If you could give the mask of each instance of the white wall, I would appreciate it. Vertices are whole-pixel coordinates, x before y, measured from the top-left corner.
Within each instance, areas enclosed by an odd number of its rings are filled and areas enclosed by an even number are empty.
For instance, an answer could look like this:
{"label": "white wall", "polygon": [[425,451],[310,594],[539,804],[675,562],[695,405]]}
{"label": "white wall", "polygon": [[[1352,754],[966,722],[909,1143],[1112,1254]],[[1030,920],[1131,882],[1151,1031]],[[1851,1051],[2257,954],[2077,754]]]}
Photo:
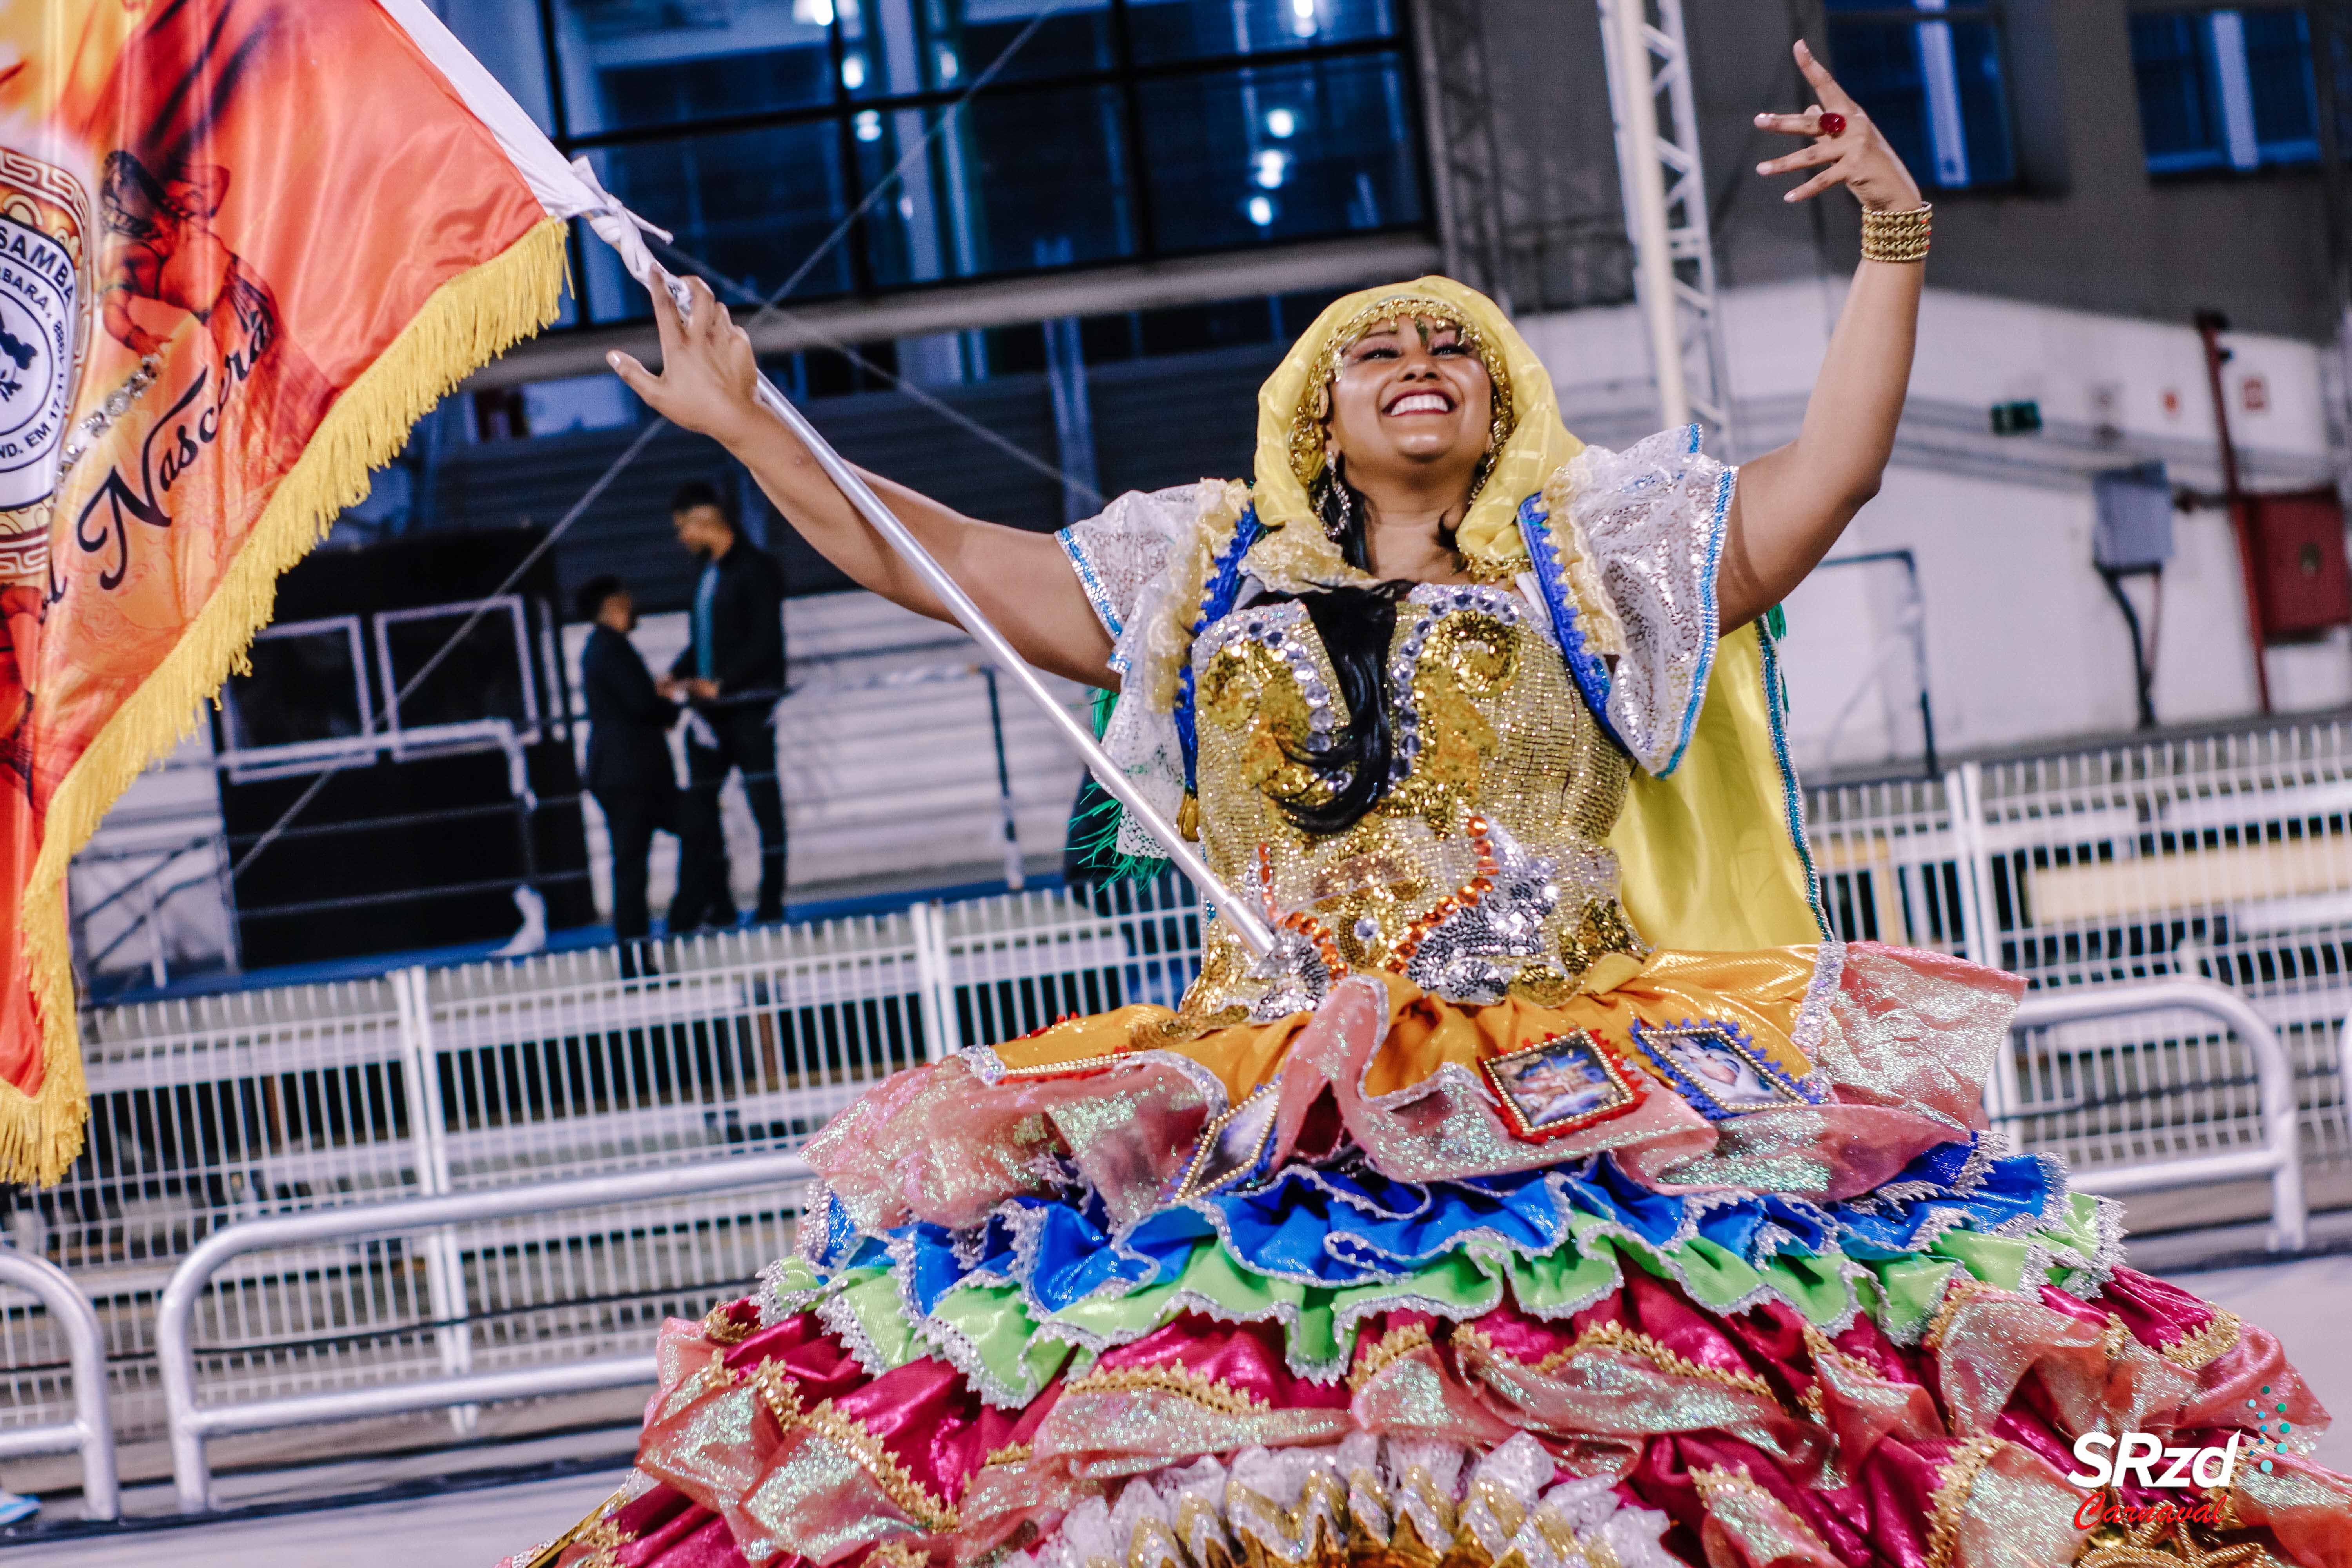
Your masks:
{"label": "white wall", "polygon": [[[1939,748],[1955,752],[2130,730],[2135,719],[2129,641],[2122,616],[2091,563],[2092,474],[2150,458],[2164,459],[2176,483],[2217,489],[2219,470],[2202,343],[2190,327],[1928,290],[1905,424],[1882,492],[1854,521],[1832,558],[1906,549],[1916,563],[1927,675]],[[1910,663],[1877,664],[1897,609],[1884,582],[1830,570],[1789,600],[1792,733],[1801,766],[1854,765],[1918,754]],[[2176,518],[2176,556],[2163,575],[2160,616],[2149,581],[2126,584],[2157,641],[2153,702],[2163,723],[2224,720],[2258,711],[2241,567],[2224,513],[2200,510]],[[1842,282],[1790,283],[1728,293],[1725,310],[1741,445],[1748,455],[1793,437],[1843,294]],[[2319,348],[2292,340],[2237,333],[2223,384],[2244,473],[2258,489],[2320,484],[2333,476]],[[1553,373],[1570,426],[1618,445],[1654,425],[1645,346],[1631,307],[1538,317],[1521,325]],[[2274,647],[2267,654],[2273,707],[2285,712],[2352,702],[2352,639],[2340,632],[2322,643]],[[2029,398],[2042,405],[2042,434],[2002,438],[1990,432],[1991,405]],[[1832,722],[1875,668],[1882,689],[1864,696],[1828,752]],[[2246,382],[2257,377],[2263,407],[2247,406]]]}

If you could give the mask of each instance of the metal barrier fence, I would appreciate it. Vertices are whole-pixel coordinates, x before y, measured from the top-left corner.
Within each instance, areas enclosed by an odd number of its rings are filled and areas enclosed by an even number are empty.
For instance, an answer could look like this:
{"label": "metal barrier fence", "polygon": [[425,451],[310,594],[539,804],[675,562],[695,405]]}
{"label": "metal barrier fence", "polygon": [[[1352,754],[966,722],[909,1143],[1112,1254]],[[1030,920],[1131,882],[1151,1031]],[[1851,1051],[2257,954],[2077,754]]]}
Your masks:
{"label": "metal barrier fence", "polygon": [[[128,1439],[162,1434],[167,1423],[152,1326],[158,1296],[178,1263],[227,1225],[319,1208],[456,1195],[751,1153],[789,1152],[873,1081],[908,1063],[1131,1001],[1173,1002],[1198,966],[1200,917],[1182,887],[1163,883],[1073,897],[1033,891],[873,918],[652,942],[628,965],[611,949],[93,1011],[85,1023],[94,1108],[89,1151],[60,1188],[16,1196],[7,1225],[19,1249],[63,1267],[95,1304],[109,1352],[117,1426]],[[2325,723],[1956,769],[1942,778],[1818,788],[1807,797],[1822,886],[1838,933],[1941,950],[2021,971],[2043,993],[2146,980],[2221,982],[2270,1030],[2291,1068],[2304,1167],[2338,1173],[2352,1165],[2341,1018],[2352,1006],[2352,732]],[[482,1226],[226,1260],[194,1320],[202,1398],[237,1405],[638,1352],[663,1316],[698,1316],[789,1246],[794,1194],[705,1194],[588,1216],[525,1211]],[[2025,1147],[2062,1153],[2093,1186],[2106,1173],[2274,1149],[2251,1022],[2206,1009],[2032,1021],[1995,1077],[1992,1110]],[[56,1422],[65,1407],[50,1331],[26,1313],[0,1314],[0,1432]]]}
{"label": "metal barrier fence", "polygon": [[[98,1307],[125,1438],[161,1435],[167,1413],[154,1355],[154,1307],[175,1267],[226,1226],[316,1209],[475,1193],[794,1148],[876,1080],[940,1052],[1024,1034],[1067,1014],[1179,997],[1198,964],[1200,916],[1181,885],[1165,881],[1076,899],[1043,891],[819,925],[771,927],[647,944],[627,959],[612,948],[95,1011],[85,1021],[93,1111],[89,1151],[61,1186],[17,1196],[8,1226],[18,1248],[62,1265]],[[730,1192],[585,1215],[525,1211],[460,1231],[226,1260],[197,1317],[205,1398],[242,1403],[639,1352],[665,1316],[698,1316],[789,1247],[798,1194]],[[0,1316],[0,1431],[51,1419],[59,1400],[48,1350],[15,1319]]]}
{"label": "metal barrier fence", "polygon": [[[623,1353],[597,1358],[565,1345],[563,1354],[504,1371],[457,1373],[438,1378],[371,1381],[368,1384],[281,1397],[206,1401],[199,1396],[194,1334],[198,1310],[226,1264],[259,1254],[298,1252],[306,1245],[431,1231],[454,1239],[462,1228],[526,1216],[632,1205],[633,1218],[599,1226],[600,1238],[611,1243],[655,1228],[643,1213],[648,1205],[670,1207],[669,1226],[682,1229],[673,1199],[803,1184],[812,1173],[798,1156],[770,1154],[704,1161],[695,1164],[247,1220],[215,1233],[183,1262],[163,1292],[157,1311],[157,1357],[167,1404],[175,1489],[183,1511],[212,1506],[205,1438],[215,1433],[263,1430],[320,1421],[470,1405],[481,1402],[631,1386],[654,1381],[656,1363],[647,1341]],[[509,1244],[468,1237],[467,1245],[485,1251]]]}
{"label": "metal barrier fence", "polygon": [[[106,1359],[98,1322],[90,1304],[64,1272],[46,1261],[0,1250],[0,1284],[35,1296],[45,1310],[46,1325],[66,1342],[65,1370],[70,1374],[70,1418],[0,1428],[0,1458],[75,1451],[82,1461],[84,1517],[108,1521],[120,1516],[120,1501],[114,1436],[109,1405]],[[9,1310],[7,1315],[13,1328],[20,1316],[29,1322],[31,1315]]]}

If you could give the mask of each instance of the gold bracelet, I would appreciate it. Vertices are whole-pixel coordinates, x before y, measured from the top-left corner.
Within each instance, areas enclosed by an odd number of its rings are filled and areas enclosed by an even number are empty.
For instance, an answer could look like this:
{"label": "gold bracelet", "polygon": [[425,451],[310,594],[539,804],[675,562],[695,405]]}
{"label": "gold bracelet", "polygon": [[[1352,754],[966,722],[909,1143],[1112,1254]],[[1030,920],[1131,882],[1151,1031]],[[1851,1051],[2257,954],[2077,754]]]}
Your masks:
{"label": "gold bracelet", "polygon": [[1864,210],[1863,217],[1861,255],[1867,260],[1892,263],[1913,263],[1924,260],[1929,252],[1933,224],[1933,205],[1927,203],[1916,208],[1900,211]]}

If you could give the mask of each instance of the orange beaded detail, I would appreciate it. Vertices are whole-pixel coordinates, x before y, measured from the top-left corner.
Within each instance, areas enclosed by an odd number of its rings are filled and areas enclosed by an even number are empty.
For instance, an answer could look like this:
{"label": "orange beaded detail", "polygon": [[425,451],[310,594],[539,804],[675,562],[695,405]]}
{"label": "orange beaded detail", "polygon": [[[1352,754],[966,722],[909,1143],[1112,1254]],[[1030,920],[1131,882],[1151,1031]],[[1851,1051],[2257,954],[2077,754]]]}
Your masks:
{"label": "orange beaded detail", "polygon": [[1411,922],[1394,950],[1391,965],[1401,973],[1433,931],[1455,912],[1475,907],[1492,889],[1499,867],[1492,847],[1490,825],[1482,815],[1472,814],[1465,824],[1476,855],[1476,868],[1473,876],[1454,892],[1439,899],[1429,910]]}
{"label": "orange beaded detail", "polygon": [[1276,927],[1303,934],[1315,948],[1330,979],[1335,984],[1350,972],[1333,933],[1320,922],[1300,910],[1278,914],[1272,891],[1272,858],[1270,847],[1262,841],[1256,847],[1261,902],[1266,918]]}

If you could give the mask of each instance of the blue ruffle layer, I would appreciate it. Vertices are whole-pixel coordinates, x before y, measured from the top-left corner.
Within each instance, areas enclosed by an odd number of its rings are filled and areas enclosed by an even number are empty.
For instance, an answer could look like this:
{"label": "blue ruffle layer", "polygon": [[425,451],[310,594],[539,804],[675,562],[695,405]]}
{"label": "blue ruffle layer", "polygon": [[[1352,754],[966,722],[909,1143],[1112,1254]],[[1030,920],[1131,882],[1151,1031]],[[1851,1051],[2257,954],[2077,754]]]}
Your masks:
{"label": "blue ruffle layer", "polygon": [[2053,1163],[2032,1156],[1996,1155],[1972,1141],[1935,1148],[1872,1194],[1829,1206],[1774,1194],[1665,1194],[1635,1184],[1605,1154],[1547,1171],[1426,1184],[1389,1181],[1353,1158],[1327,1165],[1291,1164],[1252,1191],[1208,1197],[1159,1211],[1118,1233],[1094,1194],[1076,1183],[1060,1198],[1021,1198],[1001,1206],[979,1230],[958,1234],[929,1224],[901,1227],[882,1237],[861,1237],[841,1223],[838,1207],[812,1260],[827,1268],[894,1261],[914,1308],[929,1314],[950,1288],[968,1283],[1016,1283],[1044,1311],[1055,1311],[1103,1291],[1120,1293],[1175,1279],[1202,1240],[1214,1240],[1243,1268],[1263,1276],[1329,1288],[1398,1279],[1458,1250],[1542,1255],[1568,1241],[1578,1216],[1603,1222],[1662,1250],[1699,1237],[1757,1267],[1781,1251],[1874,1259],[1913,1254],[1952,1228],[1996,1234],[2027,1231],[2066,1212],[2063,1174]]}

